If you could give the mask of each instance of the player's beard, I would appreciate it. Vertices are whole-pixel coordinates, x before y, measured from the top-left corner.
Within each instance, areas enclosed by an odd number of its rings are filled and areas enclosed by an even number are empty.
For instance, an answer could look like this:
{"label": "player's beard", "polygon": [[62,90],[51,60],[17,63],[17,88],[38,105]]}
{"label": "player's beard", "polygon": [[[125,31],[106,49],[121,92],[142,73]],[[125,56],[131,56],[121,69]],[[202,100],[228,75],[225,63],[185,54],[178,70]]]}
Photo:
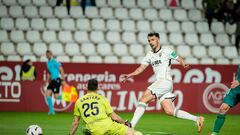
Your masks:
{"label": "player's beard", "polygon": [[153,52],[155,53],[157,50],[156,51],[157,47],[157,44],[156,46],[151,44],[152,45],[150,45]]}

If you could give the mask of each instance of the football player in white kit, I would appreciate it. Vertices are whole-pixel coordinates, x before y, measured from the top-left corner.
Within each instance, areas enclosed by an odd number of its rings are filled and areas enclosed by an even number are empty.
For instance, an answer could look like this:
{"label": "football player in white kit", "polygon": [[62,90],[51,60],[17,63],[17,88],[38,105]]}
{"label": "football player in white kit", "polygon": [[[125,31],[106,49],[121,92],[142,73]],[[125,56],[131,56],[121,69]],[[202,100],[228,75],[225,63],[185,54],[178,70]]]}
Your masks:
{"label": "football player in white kit", "polygon": [[165,113],[171,116],[175,116],[175,117],[184,119],[191,120],[197,123],[199,133],[201,132],[203,125],[204,118],[201,116],[195,116],[185,111],[176,109],[173,104],[173,102],[176,97],[172,92],[173,90],[173,83],[172,78],[170,73],[171,67],[171,60],[175,60],[179,62],[184,68],[188,68],[190,66],[185,63],[185,62],[182,57],[178,56],[171,48],[167,47],[162,47],[160,44],[160,38],[158,33],[149,33],[147,37],[148,38],[148,42],[152,50],[148,52],[146,56],[143,59],[140,66],[133,72],[128,74],[125,74],[124,77],[123,82],[127,81],[128,78],[138,75],[144,71],[150,63],[153,68],[153,70],[157,79],[157,80],[148,87],[141,98],[140,99],[139,103],[136,109],[133,117],[130,124],[129,125],[133,127],[134,128],[141,117],[144,113],[149,102],[153,101],[154,100],[159,100],[160,103]]}

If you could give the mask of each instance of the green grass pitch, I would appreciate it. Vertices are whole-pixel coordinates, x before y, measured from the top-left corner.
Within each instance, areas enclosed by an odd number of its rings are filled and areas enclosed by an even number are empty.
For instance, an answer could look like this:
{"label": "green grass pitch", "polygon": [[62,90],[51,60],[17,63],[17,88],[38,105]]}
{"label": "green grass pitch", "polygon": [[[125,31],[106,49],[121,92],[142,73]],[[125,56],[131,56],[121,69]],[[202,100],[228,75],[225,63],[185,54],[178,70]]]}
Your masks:
{"label": "green grass pitch", "polygon": [[[37,124],[43,129],[44,135],[68,135],[71,124],[73,118],[72,113],[58,113],[53,116],[48,116],[46,112],[37,112],[33,113],[25,112],[0,112],[0,135],[24,135],[27,127],[32,124]],[[195,124],[191,121],[183,120],[168,116],[162,113],[145,113],[138,124],[136,129],[141,131],[145,135],[197,135],[197,128]],[[225,122],[220,135],[233,135],[240,134],[240,115],[228,115]],[[216,115],[203,115],[205,118],[204,128],[202,133],[199,135],[206,135],[211,132]],[[125,119],[131,119],[134,113],[119,113],[120,116]],[[80,125],[76,134],[81,135],[81,128]]]}

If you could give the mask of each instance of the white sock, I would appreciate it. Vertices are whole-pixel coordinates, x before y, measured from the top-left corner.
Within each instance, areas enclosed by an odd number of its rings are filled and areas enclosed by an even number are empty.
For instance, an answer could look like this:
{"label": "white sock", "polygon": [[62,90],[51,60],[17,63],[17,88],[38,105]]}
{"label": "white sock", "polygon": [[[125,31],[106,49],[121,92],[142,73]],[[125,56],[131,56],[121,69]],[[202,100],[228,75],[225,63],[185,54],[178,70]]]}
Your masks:
{"label": "white sock", "polygon": [[175,117],[184,119],[191,120],[196,122],[198,119],[198,117],[191,114],[182,110],[175,109],[174,111],[174,115]]}
{"label": "white sock", "polygon": [[146,105],[147,107],[146,103],[142,102],[139,102],[139,103],[134,113],[134,115],[131,121],[132,127],[134,128],[139,120],[142,116],[144,113],[146,109]]}

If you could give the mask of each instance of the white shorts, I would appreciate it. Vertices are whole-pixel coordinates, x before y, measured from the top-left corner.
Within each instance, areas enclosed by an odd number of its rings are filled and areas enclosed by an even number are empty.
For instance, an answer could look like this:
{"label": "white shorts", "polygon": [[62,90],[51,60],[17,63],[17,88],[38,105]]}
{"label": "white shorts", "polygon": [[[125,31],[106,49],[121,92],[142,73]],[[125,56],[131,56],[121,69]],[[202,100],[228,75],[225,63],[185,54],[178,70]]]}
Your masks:
{"label": "white shorts", "polygon": [[169,80],[156,80],[155,82],[151,84],[148,88],[156,97],[160,102],[160,103],[165,99],[170,99],[174,100],[176,97],[177,96],[172,93],[173,89],[173,82]]}

